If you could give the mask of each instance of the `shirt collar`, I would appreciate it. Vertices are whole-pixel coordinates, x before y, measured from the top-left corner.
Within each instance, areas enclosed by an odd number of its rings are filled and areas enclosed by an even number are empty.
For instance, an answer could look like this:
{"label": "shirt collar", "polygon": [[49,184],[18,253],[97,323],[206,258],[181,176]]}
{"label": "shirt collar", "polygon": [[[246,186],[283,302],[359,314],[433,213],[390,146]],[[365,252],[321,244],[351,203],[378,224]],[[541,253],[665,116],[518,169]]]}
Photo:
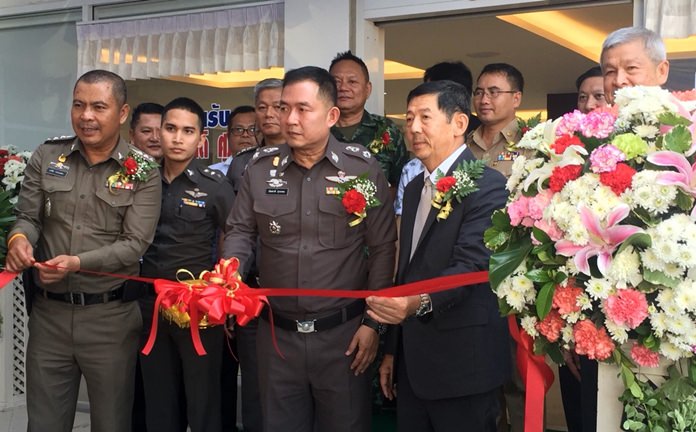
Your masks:
{"label": "shirt collar", "polygon": [[436,184],[438,178],[447,174],[454,163],[468,146],[464,144],[459,147],[439,165],[431,174],[424,165],[424,178],[430,177],[432,184]]}
{"label": "shirt collar", "polygon": [[[344,166],[343,159],[346,157],[343,151],[345,148],[345,144],[338,141],[331,133],[328,138],[328,142],[323,157],[319,160],[326,159],[339,170],[344,170]],[[278,156],[279,158],[278,171],[285,171],[292,161],[295,163],[291,148],[288,144],[280,147],[280,150]]]}

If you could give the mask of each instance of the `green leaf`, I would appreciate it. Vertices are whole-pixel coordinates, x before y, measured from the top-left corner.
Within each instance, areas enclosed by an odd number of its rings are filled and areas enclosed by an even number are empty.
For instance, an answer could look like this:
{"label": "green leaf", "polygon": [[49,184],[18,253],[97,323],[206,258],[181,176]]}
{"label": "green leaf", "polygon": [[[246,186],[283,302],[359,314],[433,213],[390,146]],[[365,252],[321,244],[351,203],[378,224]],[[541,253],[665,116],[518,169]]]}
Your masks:
{"label": "green leaf", "polygon": [[689,149],[691,145],[691,132],[687,129],[685,125],[677,125],[669,132],[664,136],[664,145],[666,149],[670,150],[675,152],[682,153]]}
{"label": "green leaf", "polygon": [[526,277],[534,282],[541,283],[545,283],[551,281],[551,279],[547,271],[542,269],[533,269],[525,274]]}
{"label": "green leaf", "polygon": [[550,243],[551,241],[550,237],[542,230],[538,228],[534,227],[533,228],[532,230],[534,238],[539,242],[543,244]]}
{"label": "green leaf", "polygon": [[690,120],[682,116],[672,112],[666,112],[658,115],[658,119],[663,125],[674,126],[680,126],[678,125],[687,126],[691,124]]}
{"label": "green leaf", "polygon": [[636,233],[627,238],[619,247],[616,253],[617,254],[621,253],[625,249],[630,246],[643,249],[647,248],[651,246],[652,242],[650,235],[643,233]]}
{"label": "green leaf", "polygon": [[643,274],[644,279],[651,283],[658,285],[663,285],[672,288],[676,288],[680,281],[679,279],[672,278],[668,277],[665,273],[659,271],[655,271],[644,269]]}
{"label": "green leaf", "polygon": [[684,211],[689,211],[693,208],[694,200],[691,196],[686,194],[681,189],[677,189],[676,203],[679,208]]}
{"label": "green leaf", "polygon": [[501,230],[494,226],[487,229],[484,233],[484,242],[487,248],[493,251],[496,251],[504,245],[510,239],[509,230]]}
{"label": "green leaf", "polygon": [[509,230],[512,229],[509,216],[504,209],[499,209],[494,212],[491,218],[492,226],[502,230],[505,229]]}
{"label": "green leaf", "polygon": [[515,271],[528,255],[532,248],[531,240],[527,239],[516,244],[510,245],[507,250],[496,252],[491,255],[489,263],[489,279],[491,288],[495,291],[503,280]]}
{"label": "green leaf", "polygon": [[667,399],[674,401],[680,401],[685,399],[692,395],[696,394],[696,387],[684,378],[680,377],[670,379],[663,384],[661,390]]}
{"label": "green leaf", "polygon": [[561,364],[564,363],[563,355],[560,349],[559,344],[555,343],[553,344],[549,344],[547,348],[547,353],[553,362],[557,364]]}
{"label": "green leaf", "polygon": [[498,298],[498,306],[501,316],[505,316],[509,315],[513,312],[513,308],[508,304],[504,298]]}
{"label": "green leaf", "polygon": [[536,303],[537,314],[539,319],[543,320],[547,316],[551,309],[552,303],[553,295],[555,291],[555,284],[552,282],[548,282],[542,286],[537,296]]}
{"label": "green leaf", "polygon": [[566,273],[562,272],[558,272],[554,275],[553,280],[556,284],[560,284],[567,279],[567,277]]}

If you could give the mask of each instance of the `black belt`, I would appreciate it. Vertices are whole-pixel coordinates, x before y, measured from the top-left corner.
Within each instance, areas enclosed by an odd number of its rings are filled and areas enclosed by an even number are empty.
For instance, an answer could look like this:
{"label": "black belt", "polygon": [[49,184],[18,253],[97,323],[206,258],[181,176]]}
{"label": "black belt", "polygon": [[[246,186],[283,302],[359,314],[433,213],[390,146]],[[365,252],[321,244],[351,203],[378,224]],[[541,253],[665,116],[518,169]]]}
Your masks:
{"label": "black belt", "polygon": [[[363,314],[365,307],[364,301],[356,301],[348,306],[330,314],[316,318],[300,320],[292,319],[273,313],[273,322],[274,326],[285,330],[303,333],[312,333],[320,331],[325,331],[335,327]],[[268,308],[264,308],[261,315],[265,320],[270,322]]]}
{"label": "black belt", "polygon": [[82,306],[107,303],[113,301],[122,299],[123,293],[123,286],[105,293],[95,294],[89,293],[75,292],[57,293],[47,291],[41,288],[38,288],[38,294],[45,298],[49,299]]}

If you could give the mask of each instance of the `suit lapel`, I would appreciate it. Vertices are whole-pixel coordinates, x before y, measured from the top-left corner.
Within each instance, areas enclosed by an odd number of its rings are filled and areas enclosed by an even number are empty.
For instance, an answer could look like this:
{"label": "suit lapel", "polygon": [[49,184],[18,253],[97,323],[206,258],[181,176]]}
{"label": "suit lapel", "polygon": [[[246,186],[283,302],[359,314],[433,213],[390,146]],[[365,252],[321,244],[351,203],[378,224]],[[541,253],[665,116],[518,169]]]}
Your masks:
{"label": "suit lapel", "polygon": [[[431,206],[430,210],[420,237],[414,257],[424,240],[427,236],[433,224],[436,223],[437,214],[439,213],[439,210]],[[469,148],[467,147],[454,162],[445,175],[447,176],[451,175],[456,167],[464,160],[475,160],[475,157]],[[419,194],[424,184],[423,176],[421,176],[420,187],[418,190]],[[420,197],[417,197],[416,205],[416,209],[413,210],[414,216],[414,222],[415,220],[415,212],[417,208],[417,204]],[[411,224],[410,231],[412,236],[413,229],[412,222]],[[453,205],[461,204],[455,201]],[[444,224],[445,220],[438,222]],[[436,184],[432,187],[436,189]],[[410,254],[410,249],[408,249],[408,250]]]}

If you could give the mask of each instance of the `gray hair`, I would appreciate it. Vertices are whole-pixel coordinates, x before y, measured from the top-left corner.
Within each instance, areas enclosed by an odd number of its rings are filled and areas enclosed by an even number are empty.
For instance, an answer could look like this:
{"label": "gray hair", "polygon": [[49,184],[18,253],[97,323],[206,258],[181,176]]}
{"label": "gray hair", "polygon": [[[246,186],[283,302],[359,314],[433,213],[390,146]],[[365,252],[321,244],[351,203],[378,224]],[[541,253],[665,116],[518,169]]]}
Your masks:
{"label": "gray hair", "polygon": [[283,85],[283,80],[276,78],[267,78],[257,83],[254,88],[254,100],[257,101],[259,95],[263,90],[272,89],[282,89]]}
{"label": "gray hair", "polygon": [[600,62],[602,61],[606,51],[617,46],[638,40],[642,41],[647,57],[656,65],[665,60],[666,60],[666,52],[663,40],[658,34],[651,30],[639,27],[624,27],[613,32],[604,40],[600,57]]}

